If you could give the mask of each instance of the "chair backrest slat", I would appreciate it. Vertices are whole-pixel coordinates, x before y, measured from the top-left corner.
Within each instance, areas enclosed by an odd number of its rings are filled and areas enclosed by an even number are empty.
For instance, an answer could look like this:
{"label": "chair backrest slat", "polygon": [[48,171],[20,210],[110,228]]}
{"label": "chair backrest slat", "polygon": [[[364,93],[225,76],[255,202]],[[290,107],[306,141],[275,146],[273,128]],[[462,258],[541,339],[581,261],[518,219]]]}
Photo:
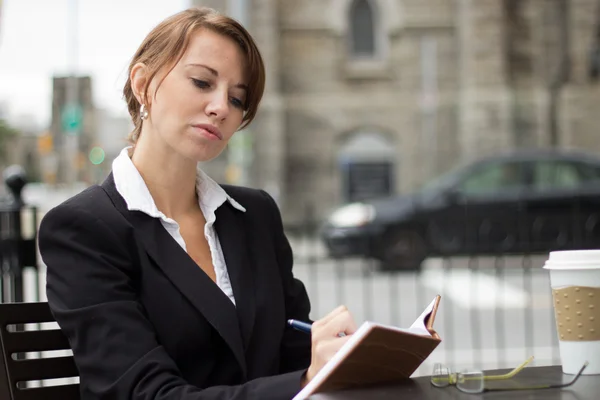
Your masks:
{"label": "chair backrest slat", "polygon": [[0,304],[2,311],[0,315],[0,321],[2,325],[9,324],[22,324],[31,323],[54,322],[56,321],[47,303],[40,302],[38,303],[8,303]]}
{"label": "chair backrest slat", "polygon": [[15,353],[28,352],[33,352],[70,349],[70,345],[67,339],[61,331],[56,329],[51,330],[30,331],[14,332],[8,332],[5,336],[5,347]]}
{"label": "chair backrest slat", "polygon": [[72,356],[64,356],[48,358],[30,358],[21,356],[18,360],[14,355],[20,353],[33,353],[57,350],[66,350],[70,349],[68,341],[62,332],[56,329],[46,330],[31,330],[23,331],[15,327],[27,324],[36,324],[46,322],[56,322],[47,303],[9,303],[0,305],[0,399],[19,400],[44,400],[49,399],[80,400],[79,384],[58,385],[60,386],[25,387],[24,382],[61,378],[78,377],[78,372]]}
{"label": "chair backrest slat", "polygon": [[76,367],[72,356],[66,357],[45,358],[33,359],[28,359],[13,361],[9,366],[9,372],[10,378],[13,383],[38,380],[74,377],[78,376],[78,371]]}
{"label": "chair backrest slat", "polygon": [[36,388],[30,388],[19,390],[16,392],[13,400],[42,400],[40,399],[48,400],[74,400],[80,398],[79,385],[77,384],[71,384],[69,385],[55,386]]}

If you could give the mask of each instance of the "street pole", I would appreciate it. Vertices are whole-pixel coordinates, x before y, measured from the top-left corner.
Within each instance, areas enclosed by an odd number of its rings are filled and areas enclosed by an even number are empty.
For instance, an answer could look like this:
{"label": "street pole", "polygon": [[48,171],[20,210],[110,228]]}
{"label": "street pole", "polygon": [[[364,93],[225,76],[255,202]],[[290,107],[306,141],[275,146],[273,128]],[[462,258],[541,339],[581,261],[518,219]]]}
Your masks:
{"label": "street pole", "polygon": [[[228,183],[247,187],[250,183],[250,168],[252,153],[252,138],[251,133],[245,129],[236,133],[229,141],[227,155],[227,179]],[[246,28],[248,24],[248,4],[247,0],[227,0],[227,6],[228,14]]]}
{"label": "street pole", "polygon": [[2,18],[3,1],[4,0],[0,0],[0,41],[1,39],[1,34]]}
{"label": "street pole", "polygon": [[[78,80],[77,74],[78,64],[78,49],[79,43],[78,38],[79,32],[78,27],[79,7],[78,0],[69,0],[68,10],[67,51],[69,76],[66,83],[66,89],[65,106],[75,114],[78,112],[80,106]],[[80,127],[68,131],[63,127],[64,158],[66,166],[65,172],[66,182],[71,185],[78,180],[79,164],[78,160],[79,150],[79,133]]]}
{"label": "street pole", "polygon": [[247,0],[228,0],[228,14],[242,25],[247,28]]}
{"label": "street pole", "polygon": [[426,175],[422,182],[429,180],[438,174],[438,162],[437,119],[438,97],[437,74],[438,76],[437,57],[437,43],[436,39],[429,36],[421,38],[421,111],[422,117],[421,130],[423,159],[427,160],[427,165],[424,169]]}
{"label": "street pole", "polygon": [[560,0],[555,4],[550,5],[556,8],[549,11],[551,24],[557,31],[556,34],[558,47],[553,63],[555,67],[550,78],[548,87],[549,99],[548,112],[549,124],[549,141],[551,147],[560,147],[561,142],[560,127],[560,97],[564,86],[567,82],[570,68],[569,29],[569,5],[567,0]]}

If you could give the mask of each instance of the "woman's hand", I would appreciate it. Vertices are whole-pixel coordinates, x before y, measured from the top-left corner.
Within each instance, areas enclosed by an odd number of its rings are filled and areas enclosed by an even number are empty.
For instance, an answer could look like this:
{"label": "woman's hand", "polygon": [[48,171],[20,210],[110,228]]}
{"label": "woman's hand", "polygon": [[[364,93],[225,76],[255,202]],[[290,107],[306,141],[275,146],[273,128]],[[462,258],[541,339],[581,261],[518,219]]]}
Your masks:
{"label": "woman's hand", "polygon": [[351,314],[345,306],[339,306],[323,318],[314,322],[311,329],[311,340],[312,344],[311,359],[311,363],[307,371],[303,384],[306,385],[349,339],[352,334],[356,331],[356,324]]}

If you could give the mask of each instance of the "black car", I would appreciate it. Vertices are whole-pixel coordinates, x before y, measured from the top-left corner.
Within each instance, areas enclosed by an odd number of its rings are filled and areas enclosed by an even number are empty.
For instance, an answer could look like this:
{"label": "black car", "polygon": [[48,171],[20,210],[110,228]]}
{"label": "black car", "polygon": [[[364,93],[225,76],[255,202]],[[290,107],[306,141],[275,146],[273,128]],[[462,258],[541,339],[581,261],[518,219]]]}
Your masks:
{"label": "black car", "polygon": [[382,270],[417,269],[427,256],[520,254],[543,253],[553,250],[583,249],[600,248],[600,158],[581,153],[546,150],[529,150],[509,153],[481,160],[443,175],[414,194],[345,205],[333,212],[322,228],[322,237],[331,257],[360,256],[381,260]]}

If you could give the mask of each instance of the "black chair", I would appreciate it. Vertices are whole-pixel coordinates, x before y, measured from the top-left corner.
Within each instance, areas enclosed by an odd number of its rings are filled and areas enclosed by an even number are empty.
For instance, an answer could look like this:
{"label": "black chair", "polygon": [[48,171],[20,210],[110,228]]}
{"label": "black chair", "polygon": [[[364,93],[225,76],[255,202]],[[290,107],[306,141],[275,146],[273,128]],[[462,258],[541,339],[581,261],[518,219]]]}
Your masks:
{"label": "black chair", "polygon": [[57,350],[69,350],[70,346],[67,339],[59,329],[47,330],[23,330],[23,324],[36,324],[46,322],[56,322],[47,303],[12,303],[0,304],[0,400],[80,400],[79,384],[71,384],[56,386],[34,387],[27,387],[27,382],[49,379],[77,377],[78,373],[72,356],[66,356],[50,358],[25,358],[24,353]]}

